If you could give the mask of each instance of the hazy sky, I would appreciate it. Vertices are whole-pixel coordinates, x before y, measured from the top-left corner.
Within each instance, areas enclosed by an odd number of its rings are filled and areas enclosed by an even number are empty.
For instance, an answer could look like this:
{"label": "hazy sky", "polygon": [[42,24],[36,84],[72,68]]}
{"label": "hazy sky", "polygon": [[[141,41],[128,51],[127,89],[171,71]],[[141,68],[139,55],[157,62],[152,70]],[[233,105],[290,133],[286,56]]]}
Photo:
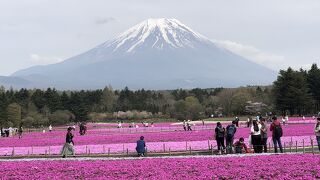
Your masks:
{"label": "hazy sky", "polygon": [[106,0],[0,0],[0,75],[9,75],[17,70],[39,64],[55,63],[83,52],[114,37],[128,28],[148,18],[176,18],[191,28],[221,45],[258,63],[263,64],[275,70],[289,66],[300,67],[305,67],[314,62],[320,64],[320,0],[314,0],[220,0]]}

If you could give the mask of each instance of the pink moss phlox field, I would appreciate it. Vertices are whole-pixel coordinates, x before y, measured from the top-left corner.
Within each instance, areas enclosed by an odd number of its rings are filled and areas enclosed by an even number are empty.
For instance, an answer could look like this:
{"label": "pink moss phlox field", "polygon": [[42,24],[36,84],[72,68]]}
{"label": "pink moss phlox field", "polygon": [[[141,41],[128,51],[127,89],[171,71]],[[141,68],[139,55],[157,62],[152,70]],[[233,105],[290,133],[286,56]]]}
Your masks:
{"label": "pink moss phlox field", "polygon": [[63,161],[59,160],[25,161],[0,162],[0,174],[2,179],[159,179],[247,179],[251,180],[260,179],[320,179],[320,156],[308,154],[286,154],[284,155],[254,156],[234,157],[224,157],[172,158],[158,158],[127,160],[71,160]]}
{"label": "pink moss phlox field", "polygon": [[[203,131],[200,124],[197,128],[202,130],[188,131],[183,131],[182,127],[179,126],[178,130],[164,131],[156,127],[142,128],[124,128],[120,129],[114,128],[97,129],[93,127],[93,123],[85,136],[80,136],[77,130],[74,132],[75,136],[74,140],[75,144],[76,154],[86,154],[89,148],[91,153],[107,153],[109,149],[111,153],[122,153],[128,149],[129,152],[135,152],[135,142],[142,136],[144,136],[147,143],[148,151],[151,152],[161,152],[165,150],[178,151],[185,151],[186,148],[192,148],[192,150],[207,150],[211,145],[216,149],[216,142],[213,137],[214,126],[204,126]],[[10,155],[14,153],[16,155],[39,154],[59,154],[62,146],[65,141],[65,130],[55,130],[52,132],[48,132],[44,133],[40,132],[23,133],[22,139],[18,139],[18,137],[0,138],[0,155]],[[310,146],[312,138],[315,144],[314,124],[291,124],[283,126],[284,133],[284,137],[282,137],[282,143],[286,143],[287,147],[290,145],[294,147],[296,142],[299,147],[303,147],[303,140],[305,146]],[[236,140],[243,136],[247,145],[250,129],[243,127],[239,127],[235,136]],[[270,131],[267,136],[269,136],[268,143],[273,144],[271,140],[272,133]],[[211,127],[210,131],[206,128]]]}
{"label": "pink moss phlox field", "polygon": [[[185,151],[190,149],[195,150],[208,150],[211,144],[215,150],[217,146],[215,139],[208,141],[182,141],[166,142],[147,142],[148,152],[162,152],[165,150],[166,152],[171,151]],[[136,143],[120,143],[116,144],[106,144],[84,145],[76,145],[75,148],[76,154],[87,154],[89,150],[91,154],[106,154],[109,152],[113,154],[119,154],[126,153],[127,150],[130,153],[136,153],[135,151]],[[63,145],[57,146],[48,146],[26,147],[0,147],[0,155],[12,155],[13,149],[15,155],[41,154],[59,154]],[[310,136],[295,136],[289,137],[283,137],[282,140],[283,145],[286,144],[286,149],[290,148],[290,145],[294,149],[297,141],[297,147],[310,146],[311,144]],[[267,143],[273,146],[272,140],[273,139],[269,138]],[[245,138],[245,142],[248,146],[248,138]],[[315,137],[312,137],[314,144],[315,142]],[[302,143],[304,139],[304,144]]]}
{"label": "pink moss phlox field", "polygon": [[[163,132],[159,131],[154,131],[150,130],[146,132],[135,132],[134,129],[128,129],[127,131],[121,130],[116,131],[112,132],[94,129],[89,130],[85,136],[80,136],[78,131],[74,131],[75,136],[74,141],[76,145],[88,145],[105,144],[128,143],[134,143],[138,140],[140,136],[145,136],[148,142],[170,142],[181,141],[179,142],[188,141],[200,141],[213,140],[213,126],[211,130],[203,130],[187,132],[182,130],[174,131],[168,131]],[[60,131],[46,132],[47,133],[38,132],[24,133],[22,139],[19,139],[18,136],[7,138],[0,138],[0,147],[20,147],[43,146],[55,146],[62,145],[65,140],[65,136],[66,132],[59,130]],[[284,132],[284,137],[293,136],[314,136],[314,124],[296,124],[290,125],[283,126]],[[242,127],[238,129],[235,138],[239,138],[241,137],[248,138],[250,130],[247,128]],[[273,134],[269,131],[268,135],[270,138]]]}

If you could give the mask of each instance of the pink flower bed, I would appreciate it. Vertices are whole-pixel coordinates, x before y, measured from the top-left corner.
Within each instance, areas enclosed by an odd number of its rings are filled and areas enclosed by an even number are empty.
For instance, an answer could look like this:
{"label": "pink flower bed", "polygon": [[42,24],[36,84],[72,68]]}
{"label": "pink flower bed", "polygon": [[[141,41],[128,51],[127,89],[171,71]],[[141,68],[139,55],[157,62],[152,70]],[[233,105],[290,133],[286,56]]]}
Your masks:
{"label": "pink flower bed", "polygon": [[[148,146],[148,150],[152,152],[159,152],[163,151],[163,145],[168,152],[169,147],[173,151],[182,151],[186,149],[186,141],[187,143],[187,148],[191,147],[194,150],[204,150],[208,149],[208,139],[210,145],[216,146],[216,142],[213,138],[213,125],[211,130],[185,131],[181,130],[175,131],[162,132],[154,128],[139,129],[137,132],[130,128],[122,129],[118,129],[114,128],[111,132],[110,129],[89,129],[87,134],[84,136],[80,136],[77,131],[74,132],[75,136],[74,141],[77,154],[87,153],[89,148],[91,153],[107,153],[110,148],[110,153],[122,153],[128,149],[129,152],[135,152],[135,144],[140,136],[144,136]],[[65,131],[53,131],[44,133],[40,132],[24,133],[22,139],[18,139],[18,137],[0,138],[0,155],[11,155],[14,146],[14,154],[18,155],[37,154],[50,154],[59,154],[62,146],[65,141]],[[294,147],[296,140],[299,147],[302,147],[302,141],[304,140],[306,146],[311,145],[310,138],[314,139],[314,144],[316,145],[315,137],[313,132],[314,124],[296,124],[283,126],[284,132],[284,137],[282,137],[282,142],[288,146],[292,139]],[[238,128],[235,138],[236,139],[243,137],[247,143],[250,131],[249,128]],[[269,141],[272,146],[271,137],[272,133],[269,131]],[[143,132],[144,130],[148,132]]]}
{"label": "pink flower bed", "polygon": [[[196,150],[208,150],[211,146],[215,149],[217,149],[217,145],[215,140],[203,141],[191,141],[159,142],[148,142],[146,138],[146,143],[148,152],[157,152],[179,151],[183,151]],[[135,149],[137,143],[118,143],[116,144],[107,144],[85,145],[76,145],[75,150],[76,154],[89,154],[87,153],[96,154],[105,154],[109,153],[114,154],[126,154],[127,152],[136,154]],[[0,155],[12,155],[13,152],[15,155],[20,155],[43,154],[60,154],[61,149],[62,145],[56,146],[48,146],[26,147],[0,147]],[[311,145],[311,139],[313,139],[314,145],[317,146],[315,136],[295,136],[291,137],[287,136],[281,138],[283,145],[285,144],[288,153],[290,145],[294,153],[296,145],[297,142],[297,146],[301,148],[303,145],[306,147]],[[273,144],[272,140],[269,136],[268,140],[268,144],[270,143],[272,149]],[[248,146],[248,138],[245,138],[245,142]]]}
{"label": "pink flower bed", "polygon": [[[76,145],[94,145],[101,144],[134,143],[138,140],[140,136],[144,136],[148,142],[169,142],[202,141],[213,140],[213,130],[185,131],[177,131],[161,132],[159,131],[139,132],[131,131],[133,132],[118,131],[110,132],[102,130],[89,130],[85,136],[80,136],[77,131],[74,132],[75,136],[74,141]],[[0,147],[20,147],[43,146],[55,146],[62,145],[65,141],[65,131],[54,131],[50,133],[48,132],[44,133],[40,132],[24,133],[22,139],[18,139],[18,137],[0,138]],[[283,126],[284,132],[284,137],[295,136],[313,136],[314,134],[313,127],[314,129],[314,124],[302,124],[296,125],[289,125]],[[249,128],[238,128],[235,138],[239,138],[241,137],[248,138],[250,132]],[[273,133],[270,132],[268,134],[270,138]]]}
{"label": "pink flower bed", "polygon": [[252,180],[259,179],[320,179],[320,156],[307,154],[287,154],[285,155],[251,156],[237,157],[204,157],[192,158],[188,157],[184,158],[153,158],[125,160],[81,160],[57,160],[19,161],[0,162],[1,167],[0,172],[2,179],[55,179],[59,180],[64,179],[156,179],[248,179]]}

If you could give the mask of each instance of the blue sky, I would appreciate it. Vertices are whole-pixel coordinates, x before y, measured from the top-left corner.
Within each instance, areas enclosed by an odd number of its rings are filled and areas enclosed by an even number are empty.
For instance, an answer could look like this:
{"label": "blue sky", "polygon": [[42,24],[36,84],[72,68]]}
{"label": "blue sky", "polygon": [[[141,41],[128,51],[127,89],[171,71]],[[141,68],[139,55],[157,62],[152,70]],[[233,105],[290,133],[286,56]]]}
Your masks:
{"label": "blue sky", "polygon": [[307,67],[312,63],[320,63],[320,1],[314,0],[263,0],[259,1],[253,0],[231,0],[227,1],[205,0],[164,0],[158,1],[152,0],[42,0],[0,0],[0,75],[9,75],[17,70],[35,65],[56,63],[83,52],[114,37],[128,28],[148,18],[175,18],[222,46],[255,62],[276,70],[290,66],[297,68],[302,67]]}

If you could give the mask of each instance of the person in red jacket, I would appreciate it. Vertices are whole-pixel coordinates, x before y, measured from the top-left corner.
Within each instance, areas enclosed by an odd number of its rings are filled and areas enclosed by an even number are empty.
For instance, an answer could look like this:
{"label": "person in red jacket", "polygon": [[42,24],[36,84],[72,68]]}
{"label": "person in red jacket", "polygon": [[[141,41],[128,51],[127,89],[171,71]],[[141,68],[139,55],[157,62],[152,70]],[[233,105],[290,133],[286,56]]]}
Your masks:
{"label": "person in red jacket", "polygon": [[242,137],[238,140],[240,141],[237,141],[234,143],[235,153],[240,153],[240,154],[244,153],[248,153],[250,152],[245,143],[244,142],[244,138]]}
{"label": "person in red jacket", "polygon": [[282,154],[283,152],[281,141],[282,133],[283,133],[282,130],[281,124],[279,120],[278,120],[276,116],[272,117],[273,121],[270,127],[270,131],[272,132],[272,138],[274,145],[274,152],[277,153],[278,151],[277,144],[279,145],[280,151]]}

